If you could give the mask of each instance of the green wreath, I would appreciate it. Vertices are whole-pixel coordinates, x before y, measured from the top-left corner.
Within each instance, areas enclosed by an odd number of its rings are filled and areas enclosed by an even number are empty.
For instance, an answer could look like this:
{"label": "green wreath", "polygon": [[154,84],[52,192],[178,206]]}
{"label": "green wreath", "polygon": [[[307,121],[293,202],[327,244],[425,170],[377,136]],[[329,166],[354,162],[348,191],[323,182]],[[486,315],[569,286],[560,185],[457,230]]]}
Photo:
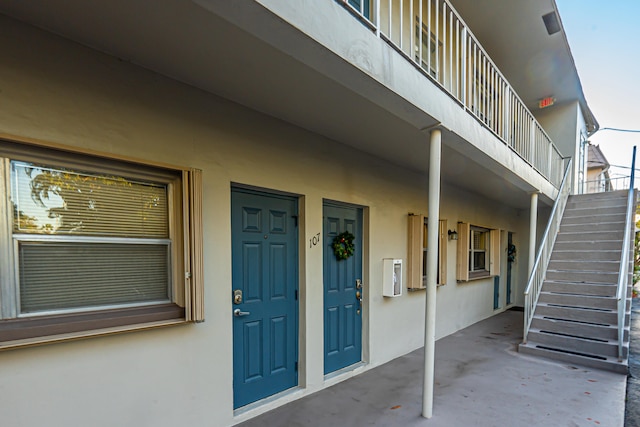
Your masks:
{"label": "green wreath", "polygon": [[332,247],[335,255],[338,261],[347,259],[354,254],[355,250],[354,242],[355,236],[349,232],[346,231],[342,233],[335,236],[332,243]]}

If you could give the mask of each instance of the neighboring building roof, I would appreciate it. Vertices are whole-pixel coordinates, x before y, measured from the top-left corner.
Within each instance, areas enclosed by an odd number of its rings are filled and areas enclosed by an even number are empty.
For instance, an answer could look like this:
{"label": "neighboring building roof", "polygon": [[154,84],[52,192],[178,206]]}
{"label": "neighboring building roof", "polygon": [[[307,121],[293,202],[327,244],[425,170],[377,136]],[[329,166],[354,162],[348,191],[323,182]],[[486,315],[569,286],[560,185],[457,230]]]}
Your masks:
{"label": "neighboring building roof", "polygon": [[598,145],[588,144],[588,153],[587,168],[590,169],[596,169],[596,168],[605,170],[609,169],[610,165]]}

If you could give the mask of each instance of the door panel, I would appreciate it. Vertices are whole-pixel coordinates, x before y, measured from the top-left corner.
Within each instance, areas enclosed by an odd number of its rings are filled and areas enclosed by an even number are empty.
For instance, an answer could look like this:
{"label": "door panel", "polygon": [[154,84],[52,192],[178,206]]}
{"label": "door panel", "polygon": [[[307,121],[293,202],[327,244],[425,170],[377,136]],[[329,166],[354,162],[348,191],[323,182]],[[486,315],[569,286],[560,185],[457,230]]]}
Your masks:
{"label": "door panel", "polygon": [[296,224],[297,202],[292,198],[234,189],[232,193],[232,274],[233,290],[242,292],[242,302],[232,304],[232,309],[240,312],[238,316],[234,315],[233,322],[234,382],[234,409],[297,385],[298,380],[296,367],[298,348],[298,304],[297,300],[298,278],[297,268],[298,256],[297,228]]}
{"label": "door panel", "polygon": [[[325,202],[324,207],[324,240],[324,315],[325,343],[324,370],[325,374],[329,373],[361,361],[362,355],[362,314],[361,305],[356,296],[356,290],[362,293],[363,289],[356,289],[356,280],[362,278],[362,209],[333,203]],[[347,230],[355,236],[354,242],[355,254],[346,260],[337,260],[333,251],[332,244],[334,237]]]}

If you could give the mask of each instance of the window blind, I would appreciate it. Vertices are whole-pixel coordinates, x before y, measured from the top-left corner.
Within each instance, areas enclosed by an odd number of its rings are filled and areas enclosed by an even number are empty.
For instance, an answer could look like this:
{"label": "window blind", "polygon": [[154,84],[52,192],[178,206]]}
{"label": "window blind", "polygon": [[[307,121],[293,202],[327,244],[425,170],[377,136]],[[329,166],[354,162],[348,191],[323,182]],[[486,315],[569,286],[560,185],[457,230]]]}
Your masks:
{"label": "window blind", "polygon": [[166,186],[140,182],[120,177],[95,174],[88,174],[76,171],[42,167],[23,162],[12,161],[12,198],[15,206],[14,213],[14,233],[59,234],[75,235],[164,238],[169,236],[167,190]]}
{"label": "window blind", "polygon": [[19,268],[20,310],[22,314],[46,311],[65,310],[126,304],[161,301],[168,301],[169,259],[168,244],[141,244],[33,242],[19,242]]}

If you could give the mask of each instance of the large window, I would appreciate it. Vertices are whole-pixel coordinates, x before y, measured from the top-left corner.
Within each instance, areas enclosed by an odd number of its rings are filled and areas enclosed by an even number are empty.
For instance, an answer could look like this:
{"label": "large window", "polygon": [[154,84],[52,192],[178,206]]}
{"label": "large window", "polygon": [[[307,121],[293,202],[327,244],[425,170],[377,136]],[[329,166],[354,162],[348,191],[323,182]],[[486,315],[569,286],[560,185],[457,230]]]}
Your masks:
{"label": "large window", "polygon": [[500,230],[482,227],[460,222],[458,226],[457,261],[457,281],[465,281],[499,275],[500,267]]}
{"label": "large window", "polygon": [[159,168],[0,141],[0,188],[5,189],[0,194],[0,278],[0,347],[12,346],[99,333],[107,329],[111,332],[179,321],[202,320],[202,297],[200,185],[200,171]]}

